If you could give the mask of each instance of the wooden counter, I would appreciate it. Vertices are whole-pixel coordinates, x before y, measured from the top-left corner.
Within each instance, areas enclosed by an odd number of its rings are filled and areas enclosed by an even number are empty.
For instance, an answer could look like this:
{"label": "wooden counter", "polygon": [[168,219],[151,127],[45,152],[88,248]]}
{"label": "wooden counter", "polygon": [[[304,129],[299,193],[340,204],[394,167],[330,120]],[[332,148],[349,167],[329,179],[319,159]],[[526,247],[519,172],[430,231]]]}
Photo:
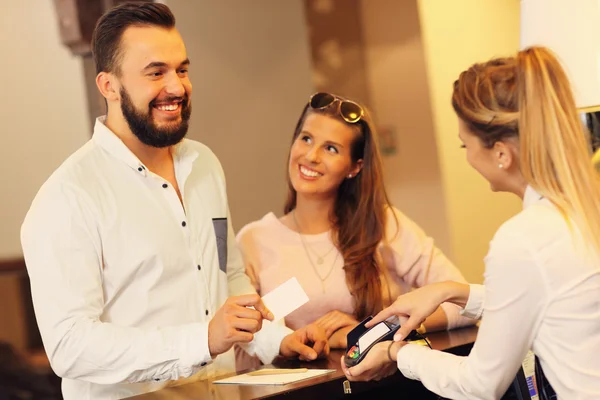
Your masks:
{"label": "wooden counter", "polygon": [[[341,350],[333,350],[327,359],[320,360],[308,363],[278,358],[273,362],[273,366],[283,368],[291,368],[302,367],[324,369],[335,369],[333,373],[288,385],[258,386],[226,385],[213,384],[212,381],[236,374],[231,373],[220,377],[179,386],[167,388],[154,392],[132,397],[137,400],[165,400],[192,399],[221,400],[243,400],[273,398],[284,398],[288,400],[303,399],[369,398],[372,400],[388,394],[395,394],[395,398],[400,398],[397,394],[402,393],[401,398],[437,399],[437,396],[429,392],[417,381],[413,381],[405,378],[398,372],[394,375],[378,382],[351,382],[352,395],[345,395],[343,389],[343,383],[346,379],[340,367]],[[441,350],[460,355],[468,355],[477,335],[477,327],[470,327],[447,332],[428,333],[427,337],[434,349]]]}

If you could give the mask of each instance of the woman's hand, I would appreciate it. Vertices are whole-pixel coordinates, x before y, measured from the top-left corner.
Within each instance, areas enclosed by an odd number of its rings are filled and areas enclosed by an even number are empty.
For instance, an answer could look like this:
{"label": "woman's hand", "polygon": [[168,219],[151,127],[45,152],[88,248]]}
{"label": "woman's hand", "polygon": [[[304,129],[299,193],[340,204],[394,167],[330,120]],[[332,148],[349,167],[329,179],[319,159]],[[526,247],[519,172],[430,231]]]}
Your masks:
{"label": "woman's hand", "polygon": [[346,349],[347,345],[347,336],[350,331],[356,327],[356,324],[341,328],[336,331],[330,336],[328,341],[330,348]]}
{"label": "woman's hand", "polygon": [[333,310],[324,315],[315,321],[314,323],[322,328],[325,332],[327,337],[330,338],[332,334],[342,328],[350,326],[355,326],[359,322],[351,315],[337,310]]}
{"label": "woman's hand", "polygon": [[370,327],[395,315],[399,317],[401,321],[401,326],[394,336],[394,341],[398,341],[402,340],[408,336],[412,330],[416,330],[423,322],[428,317],[444,302],[448,299],[454,282],[441,282],[424,286],[402,295],[398,297],[394,303],[379,313],[370,321],[365,326]]}
{"label": "woman's hand", "polygon": [[329,355],[330,349],[324,332],[320,327],[313,324],[308,325],[299,329],[288,335],[283,339],[280,345],[280,354],[285,357],[297,357],[303,361],[310,361],[325,357]]}
{"label": "woman's hand", "polygon": [[[341,358],[341,366],[348,380],[353,381],[362,381],[379,380],[392,375],[397,371],[397,365],[395,361],[396,355],[405,342],[397,342],[385,341],[377,344],[373,347],[362,361],[357,365],[349,369],[344,365],[344,357]],[[388,349],[392,358],[388,355]],[[388,348],[392,345],[391,349]]]}

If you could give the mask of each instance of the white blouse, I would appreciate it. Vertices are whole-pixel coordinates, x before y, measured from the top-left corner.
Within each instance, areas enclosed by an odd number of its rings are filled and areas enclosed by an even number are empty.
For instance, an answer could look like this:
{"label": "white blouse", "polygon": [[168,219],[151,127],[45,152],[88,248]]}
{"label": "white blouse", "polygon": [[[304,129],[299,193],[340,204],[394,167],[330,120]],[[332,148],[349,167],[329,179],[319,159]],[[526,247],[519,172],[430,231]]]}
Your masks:
{"label": "white blouse", "polygon": [[420,380],[430,390],[444,397],[456,399],[498,399],[503,395],[514,378],[529,348],[538,356],[548,380],[560,399],[600,399],[600,269],[600,258],[586,247],[573,224],[569,225],[552,203],[528,187],[525,194],[523,211],[503,224],[492,240],[489,252],[485,259],[485,286],[472,285],[468,303],[465,308],[465,315],[483,316],[476,342],[469,357],[461,357],[411,344],[402,347],[398,353],[398,368],[407,377]]}

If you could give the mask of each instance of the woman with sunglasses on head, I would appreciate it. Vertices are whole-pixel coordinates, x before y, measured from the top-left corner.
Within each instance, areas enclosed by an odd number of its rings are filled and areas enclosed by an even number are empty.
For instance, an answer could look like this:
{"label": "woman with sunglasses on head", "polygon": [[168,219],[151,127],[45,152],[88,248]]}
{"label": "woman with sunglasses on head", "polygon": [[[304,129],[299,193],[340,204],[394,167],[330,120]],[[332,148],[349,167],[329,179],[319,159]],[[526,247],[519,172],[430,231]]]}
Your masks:
{"label": "woman with sunglasses on head", "polygon": [[[390,205],[383,183],[383,168],[373,124],[364,107],[355,102],[327,93],[313,95],[301,114],[293,135],[288,164],[288,194],[283,217],[278,218],[272,213],[244,227],[238,234],[238,242],[246,263],[247,273],[262,296],[294,276],[309,295],[309,302],[285,318],[286,326],[295,329],[314,322],[326,330],[332,348],[346,348],[346,334],[361,320],[380,311],[400,294],[429,283],[450,280],[465,282],[463,276],[434,245],[433,241],[411,220]],[[444,304],[418,328],[421,332],[452,328],[473,322],[459,315],[459,306]]]}
{"label": "woman with sunglasses on head", "polygon": [[398,341],[378,344],[378,351],[371,351],[362,363],[346,372],[350,380],[375,379],[390,372],[389,365],[396,365],[406,377],[421,380],[426,387],[439,395],[455,399],[499,399],[515,377],[528,350],[533,350],[539,362],[538,388],[541,399],[600,399],[600,393],[600,205],[600,179],[590,160],[591,148],[578,114],[566,74],[549,49],[535,47],[520,51],[516,57],[476,64],[462,73],[454,85],[452,104],[459,120],[459,137],[466,151],[467,161],[490,183],[492,190],[513,193],[523,199],[523,211],[502,225],[493,238],[485,263],[485,286],[448,282],[426,286],[396,300],[394,304],[375,317],[373,323],[395,315],[411,315],[396,339],[400,340],[442,302],[449,301],[464,307],[464,313],[482,319],[476,343],[468,357],[458,357]]}

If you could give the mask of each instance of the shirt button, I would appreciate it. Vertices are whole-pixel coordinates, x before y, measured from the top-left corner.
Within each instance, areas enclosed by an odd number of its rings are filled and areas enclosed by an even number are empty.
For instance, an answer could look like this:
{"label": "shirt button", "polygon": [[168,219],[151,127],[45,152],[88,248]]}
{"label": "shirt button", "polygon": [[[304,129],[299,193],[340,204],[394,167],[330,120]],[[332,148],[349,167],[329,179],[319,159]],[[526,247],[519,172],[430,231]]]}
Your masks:
{"label": "shirt button", "polygon": [[209,315],[209,311],[207,310],[205,310],[205,315],[208,316]]}
{"label": "shirt button", "polygon": [[165,183],[163,183],[162,187],[165,188],[167,188],[169,186]]}
{"label": "shirt button", "polygon": [[142,172],[143,170],[141,166],[140,168],[139,166],[138,171]]}
{"label": "shirt button", "polygon": [[201,265],[197,265],[197,269],[200,270],[201,270]]}
{"label": "shirt button", "polygon": [[181,221],[183,222],[181,223],[184,228],[186,226],[186,222],[185,221]]}

